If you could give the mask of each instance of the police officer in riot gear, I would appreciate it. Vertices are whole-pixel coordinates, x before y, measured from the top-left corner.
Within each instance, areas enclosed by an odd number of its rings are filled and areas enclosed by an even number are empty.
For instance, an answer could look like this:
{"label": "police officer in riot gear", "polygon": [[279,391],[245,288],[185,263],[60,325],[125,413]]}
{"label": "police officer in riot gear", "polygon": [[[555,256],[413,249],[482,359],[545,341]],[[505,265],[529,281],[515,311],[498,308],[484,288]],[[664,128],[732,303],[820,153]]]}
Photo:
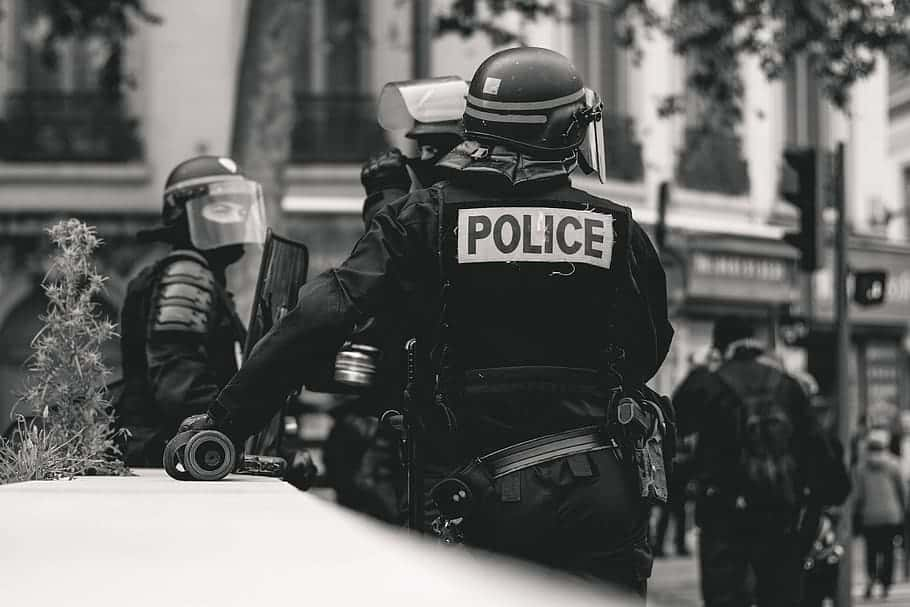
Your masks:
{"label": "police officer in riot gear", "polygon": [[429,187],[446,176],[436,164],[463,140],[464,134],[461,122],[468,85],[457,76],[443,77],[388,83],[380,93],[378,122],[389,131],[408,129],[405,136],[415,141],[417,148],[415,157],[409,159],[396,147],[370,157],[362,166],[361,181],[367,195],[363,207],[364,222],[367,227],[378,210],[408,193],[411,189]]}
{"label": "police officer in riot gear", "polygon": [[[390,326],[370,318],[357,326],[336,359],[335,380],[355,388],[362,396],[333,410],[336,421],[323,449],[327,476],[339,503],[389,522],[401,522],[400,502],[404,492],[396,432],[378,419],[386,410],[399,408],[405,376],[401,326]],[[413,188],[428,187],[445,176],[435,164],[463,140],[462,117],[468,85],[458,76],[387,83],[379,96],[378,122],[389,131],[407,130],[405,136],[416,141],[417,153],[410,159],[397,148],[372,156],[363,164],[361,178],[366,195],[363,206],[364,231],[369,230],[373,216],[386,205],[404,196]]]}
{"label": "police officer in riot gear", "polygon": [[453,473],[438,486],[462,486],[468,491],[433,492],[443,515],[464,497],[472,502],[461,520],[446,519],[443,526],[459,525],[465,542],[626,587],[643,595],[652,564],[647,530],[651,499],[666,499],[665,458],[672,458],[673,417],[667,402],[644,387],[665,359],[673,332],[667,318],[665,275],[652,245],[628,208],[571,187],[569,176],[580,163],[594,171],[602,166],[600,133],[601,105],[565,57],[547,49],[525,47],[496,52],[479,67],[470,85],[464,119],[467,140],[440,162],[450,170],[450,179],[411,193],[380,210],[346,262],[305,284],[297,307],[265,338],[205,414],[183,421],[185,430],[220,429],[238,441],[258,428],[292,388],[308,379],[364,317],[403,318],[418,347],[416,383],[408,389],[420,422],[427,466],[444,466]]}
{"label": "police officer in riot gear", "polygon": [[225,285],[225,269],[243,255],[245,245],[262,242],[264,234],[264,211],[260,185],[243,177],[234,161],[226,157],[200,156],[181,162],[167,177],[163,199],[162,225],[139,233],[140,241],[159,241],[172,245],[169,255],[142,270],[129,284],[121,315],[124,389],[116,405],[120,425],[130,431],[124,453],[128,465],[160,467],[164,445],[187,415],[204,411],[237,368],[235,349],[244,340],[244,330]]}

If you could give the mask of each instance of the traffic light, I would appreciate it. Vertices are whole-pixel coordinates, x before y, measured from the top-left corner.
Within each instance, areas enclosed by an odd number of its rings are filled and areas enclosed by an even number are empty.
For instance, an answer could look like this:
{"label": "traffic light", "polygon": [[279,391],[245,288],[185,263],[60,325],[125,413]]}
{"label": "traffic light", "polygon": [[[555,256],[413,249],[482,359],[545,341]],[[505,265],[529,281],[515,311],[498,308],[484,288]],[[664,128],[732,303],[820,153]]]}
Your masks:
{"label": "traffic light", "polygon": [[817,174],[816,149],[809,147],[802,148],[788,148],[783,153],[784,163],[782,173],[780,192],[782,198],[797,208],[799,212],[799,224],[800,228],[798,232],[787,232],[784,236],[784,241],[799,250],[799,266],[803,271],[811,272],[819,269],[821,258],[821,238],[819,201],[817,194]]}
{"label": "traffic light", "polygon": [[861,305],[878,305],[884,303],[887,283],[887,272],[883,270],[867,270],[854,272],[854,291],[853,298],[855,302]]}

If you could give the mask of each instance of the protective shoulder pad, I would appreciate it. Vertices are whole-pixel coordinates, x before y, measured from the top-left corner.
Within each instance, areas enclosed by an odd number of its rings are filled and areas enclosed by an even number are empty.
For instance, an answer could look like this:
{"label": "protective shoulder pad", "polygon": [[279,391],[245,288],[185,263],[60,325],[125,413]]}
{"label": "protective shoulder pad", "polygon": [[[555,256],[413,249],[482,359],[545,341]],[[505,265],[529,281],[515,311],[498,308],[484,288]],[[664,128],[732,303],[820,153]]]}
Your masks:
{"label": "protective shoulder pad", "polygon": [[203,334],[207,334],[214,301],[214,276],[201,255],[192,251],[177,251],[165,258],[155,294],[152,310],[152,320],[150,329],[152,333],[165,331]]}

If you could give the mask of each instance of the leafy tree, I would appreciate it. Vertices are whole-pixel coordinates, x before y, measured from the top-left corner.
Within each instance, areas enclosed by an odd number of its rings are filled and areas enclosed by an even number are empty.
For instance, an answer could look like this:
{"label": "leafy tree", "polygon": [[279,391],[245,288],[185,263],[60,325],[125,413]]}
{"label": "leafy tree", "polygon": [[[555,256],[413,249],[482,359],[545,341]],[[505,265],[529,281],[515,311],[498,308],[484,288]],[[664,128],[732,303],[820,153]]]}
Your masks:
{"label": "leafy tree", "polygon": [[[590,4],[605,5],[616,19],[619,41],[641,57],[641,38],[659,32],[669,37],[676,53],[686,56],[689,67],[687,86],[704,100],[704,118],[719,127],[730,127],[742,118],[743,84],[737,67],[740,58],[755,56],[769,79],[779,78],[797,56],[806,56],[825,95],[836,107],[847,108],[850,86],[873,71],[881,54],[886,52],[900,66],[910,66],[910,0],[677,0],[669,14],[658,13],[652,0],[590,0]],[[495,43],[523,42],[518,34],[502,28],[497,18],[507,11],[516,11],[529,20],[545,17],[563,19],[552,0],[453,0],[436,24],[440,32],[456,32],[466,36],[479,32],[489,34]],[[678,95],[663,100],[662,113],[672,113],[683,108]]]}
{"label": "leafy tree", "polygon": [[49,68],[54,68],[59,64],[58,42],[70,38],[98,40],[103,44],[104,59],[99,74],[99,90],[112,97],[119,98],[123,93],[123,87],[134,84],[123,69],[124,42],[132,34],[137,23],[160,23],[161,19],[146,8],[144,0],[36,0],[41,6],[40,16],[30,26],[29,38],[40,48],[42,60]]}

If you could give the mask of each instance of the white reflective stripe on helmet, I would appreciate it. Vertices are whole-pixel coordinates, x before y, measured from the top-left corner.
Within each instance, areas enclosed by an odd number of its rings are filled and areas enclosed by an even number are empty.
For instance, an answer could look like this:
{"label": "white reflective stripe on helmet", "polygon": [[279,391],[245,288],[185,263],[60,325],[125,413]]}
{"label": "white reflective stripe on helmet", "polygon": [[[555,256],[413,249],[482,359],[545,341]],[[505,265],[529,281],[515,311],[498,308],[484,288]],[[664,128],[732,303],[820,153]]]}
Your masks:
{"label": "white reflective stripe on helmet", "polygon": [[580,89],[576,92],[562,97],[539,101],[509,101],[485,100],[469,94],[467,98],[468,105],[484,109],[514,111],[528,111],[552,109],[575,102],[585,96],[586,89]]}
{"label": "white reflective stripe on helmet", "polygon": [[238,174],[231,175],[229,174],[220,174],[183,180],[173,184],[165,189],[164,196],[179,190],[228,180],[244,180],[245,176]]}
{"label": "white reflective stripe on helmet", "polygon": [[467,107],[464,113],[469,116],[483,120],[494,122],[525,124],[543,124],[547,122],[547,116],[538,114],[504,114],[488,112],[475,109],[471,107]]}
{"label": "white reflective stripe on helmet", "polygon": [[431,123],[461,120],[465,107],[465,98],[468,88],[467,83],[457,75],[408,81],[390,82],[383,87],[379,99],[378,122],[386,130],[410,129],[415,122]]}

